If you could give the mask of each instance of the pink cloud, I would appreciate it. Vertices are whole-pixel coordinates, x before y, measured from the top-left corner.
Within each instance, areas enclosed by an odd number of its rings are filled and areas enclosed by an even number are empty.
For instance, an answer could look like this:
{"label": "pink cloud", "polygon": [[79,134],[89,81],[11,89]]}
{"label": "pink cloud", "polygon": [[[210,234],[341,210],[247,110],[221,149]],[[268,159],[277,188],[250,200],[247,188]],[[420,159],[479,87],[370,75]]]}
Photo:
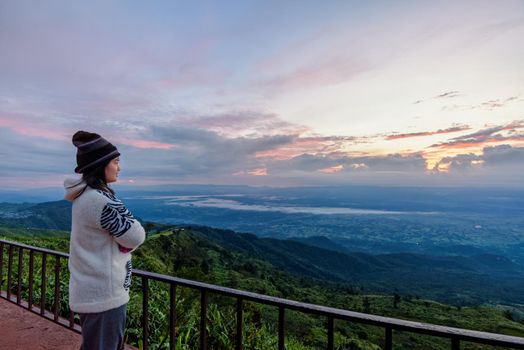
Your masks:
{"label": "pink cloud", "polygon": [[524,134],[516,130],[524,128],[524,121],[518,120],[507,124],[489,127],[470,134],[457,137],[450,139],[449,141],[429,146],[428,148],[453,149],[481,147],[486,144],[490,144],[502,142],[516,142],[524,140]]}
{"label": "pink cloud", "polygon": [[496,135],[492,137],[481,139],[483,140],[458,140],[430,146],[430,148],[453,149],[458,149],[477,148],[482,147],[488,144],[500,143],[504,143],[508,144],[512,141],[524,141],[524,134],[520,134],[522,135],[506,136]]}
{"label": "pink cloud", "polygon": [[388,140],[402,139],[406,138],[426,136],[430,136],[439,134],[443,134],[469,130],[472,128],[466,125],[461,125],[463,126],[457,126],[445,129],[440,129],[436,131],[429,131],[413,133],[395,134],[388,135],[385,139]]}
{"label": "pink cloud", "polygon": [[268,136],[273,135],[292,134],[297,135],[312,131],[309,127],[285,121],[276,115],[271,113],[263,113],[247,111],[242,111],[218,115],[204,116],[191,116],[177,119],[178,122],[186,127],[191,127],[213,131],[228,134],[232,136],[251,134]]}
{"label": "pink cloud", "polygon": [[137,148],[146,149],[169,149],[173,148],[178,146],[176,145],[167,143],[163,143],[155,141],[146,140],[140,139],[123,139],[119,138],[121,139],[116,139],[117,142],[123,144],[129,145]]}
{"label": "pink cloud", "polygon": [[335,154],[340,151],[345,156],[347,152],[341,151],[352,145],[364,142],[368,142],[366,138],[360,138],[348,136],[313,136],[311,137],[304,137],[296,138],[294,143],[266,151],[257,152],[255,156],[257,158],[273,158],[279,160],[289,159],[305,153],[312,154]]}
{"label": "pink cloud", "polygon": [[246,175],[255,176],[267,176],[267,168],[263,167],[265,168],[258,168],[251,170],[246,171],[242,170],[234,173],[231,175],[238,176],[242,176]]}
{"label": "pink cloud", "polygon": [[328,85],[338,84],[351,79],[361,73],[370,69],[369,63],[358,62],[353,59],[345,57],[336,57],[322,62],[306,65],[262,82],[261,85],[265,87],[300,88],[311,86]]}
{"label": "pink cloud", "polygon": [[319,171],[326,174],[330,174],[339,172],[343,170],[344,168],[344,166],[342,165],[337,165],[335,166],[334,166],[318,170]]}
{"label": "pink cloud", "polygon": [[55,140],[62,141],[67,141],[71,140],[61,132],[37,125],[35,123],[24,120],[23,116],[11,115],[10,117],[0,116],[0,127],[5,127],[10,129],[17,133],[25,136],[36,137]]}
{"label": "pink cloud", "polygon": [[250,175],[255,176],[267,176],[267,169],[265,168],[259,168],[246,172]]}

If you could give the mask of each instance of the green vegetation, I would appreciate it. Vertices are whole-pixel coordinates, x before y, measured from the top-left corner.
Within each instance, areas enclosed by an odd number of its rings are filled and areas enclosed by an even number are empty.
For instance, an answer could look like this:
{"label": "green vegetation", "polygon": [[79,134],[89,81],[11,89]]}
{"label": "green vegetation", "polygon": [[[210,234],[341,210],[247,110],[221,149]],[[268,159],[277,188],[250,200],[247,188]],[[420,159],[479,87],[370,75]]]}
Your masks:
{"label": "green vegetation", "polygon": [[[355,311],[463,328],[520,336],[524,336],[524,325],[520,317],[523,309],[480,305],[470,307],[452,306],[398,292],[392,295],[380,295],[342,281],[331,282],[309,273],[300,275],[296,261],[291,273],[282,268],[287,265],[272,263],[280,256],[275,256],[275,251],[256,243],[247,236],[203,227],[183,228],[150,224],[145,225],[149,233],[147,241],[134,253],[132,265],[136,268],[279,297]],[[277,331],[278,310],[274,307],[244,301],[244,348],[249,349],[276,349]],[[235,299],[211,294],[209,300],[207,329],[209,349],[233,349],[235,340]],[[286,310],[286,344],[288,349],[323,349],[327,343],[326,318]],[[188,288],[177,287],[176,300],[177,325],[176,329],[178,349],[195,349],[199,343],[200,294]],[[168,333],[169,285],[150,280],[149,305],[150,349],[167,349],[169,342]],[[381,349],[384,329],[341,321],[335,321],[335,343],[337,349]],[[31,245],[67,252],[69,245],[67,232],[50,230],[31,230],[0,228],[2,238],[19,241]],[[142,304],[141,279],[134,276],[129,306],[126,336],[128,342],[138,346],[142,345]],[[449,341],[405,332],[394,332],[394,349],[449,349]],[[67,262],[61,259],[60,293],[63,297],[59,310],[63,317],[68,317],[67,284],[68,279]],[[53,310],[54,280],[53,276],[54,258],[47,258],[46,308]],[[35,266],[33,300],[37,305],[40,301],[40,288],[41,254],[35,254]],[[14,249],[12,293],[17,291],[18,250]],[[22,280],[22,297],[27,301],[29,278],[25,268]],[[7,288],[7,251],[4,247],[4,269],[2,289]],[[464,344],[462,349],[494,349],[487,346]],[[24,267],[28,264],[29,254],[24,253]]]}
{"label": "green vegetation", "polygon": [[0,203],[0,227],[38,228],[50,229],[67,230],[71,227],[71,203],[62,199],[61,201],[56,201],[40,203],[24,203],[20,204],[6,203]]}
{"label": "green vegetation", "polygon": [[[282,229],[279,238],[286,237],[292,232],[301,231],[294,239],[278,239],[259,236],[265,230],[253,229],[258,235],[241,233],[202,226],[193,226],[193,231],[201,234],[203,240],[212,242],[228,250],[235,251],[267,262],[290,273],[315,279],[349,284],[355,289],[363,289],[383,294],[398,294],[415,296],[457,306],[473,306],[483,304],[523,304],[524,267],[523,258],[524,246],[521,242],[523,222],[520,217],[494,216],[476,214],[436,216],[404,216],[401,220],[392,216],[350,216],[291,214],[260,212],[255,220],[246,215],[245,221],[268,229],[278,227]],[[18,235],[38,235],[39,229],[69,229],[71,225],[71,203],[64,201],[41,203],[0,203],[0,226],[19,227]],[[173,214],[179,215],[186,210],[191,210],[185,217],[198,222],[203,219],[200,214],[210,215],[217,219],[225,220],[226,226],[235,227],[235,222],[247,214],[243,212],[208,209],[199,212],[196,208],[176,207],[177,211]],[[142,201],[134,204],[142,209],[149,208],[147,218],[160,213],[172,215],[170,210],[149,201],[145,205]],[[149,229],[157,232],[170,230],[169,226],[151,222]],[[53,235],[64,235],[63,231],[54,231]],[[361,249],[370,253],[354,251]],[[6,219],[9,224],[2,224]],[[312,236],[316,233],[323,236]]]}

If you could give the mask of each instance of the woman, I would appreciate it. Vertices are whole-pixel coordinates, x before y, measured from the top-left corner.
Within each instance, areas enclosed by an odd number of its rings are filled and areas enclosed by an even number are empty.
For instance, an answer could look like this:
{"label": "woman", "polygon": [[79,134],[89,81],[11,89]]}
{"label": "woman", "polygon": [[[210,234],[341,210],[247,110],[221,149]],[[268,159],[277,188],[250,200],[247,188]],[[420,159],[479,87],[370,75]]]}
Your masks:
{"label": "woman", "polygon": [[64,198],[72,202],[72,225],[70,241],[70,256],[68,264],[70,273],[69,288],[69,305],[71,310],[79,314],[82,328],[82,350],[115,350],[123,348],[126,313],[131,279],[131,253],[145,241],[145,231],[141,225],[117,197],[108,184],[117,181],[119,170],[119,153],[116,147],[98,134],[78,130],[71,140],[77,148],[77,166],[74,172],[82,174],[81,178],[67,178],[64,182],[66,193]]}

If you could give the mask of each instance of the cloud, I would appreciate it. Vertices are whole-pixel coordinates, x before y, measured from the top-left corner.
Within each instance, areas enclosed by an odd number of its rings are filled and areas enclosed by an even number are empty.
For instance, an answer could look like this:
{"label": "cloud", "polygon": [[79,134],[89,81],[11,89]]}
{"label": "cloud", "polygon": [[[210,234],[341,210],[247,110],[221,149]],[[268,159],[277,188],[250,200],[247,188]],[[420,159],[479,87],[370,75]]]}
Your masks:
{"label": "cloud", "polygon": [[150,148],[169,149],[175,147],[175,145],[168,143],[164,143],[148,140],[118,138],[119,143],[125,144],[133,146],[137,148],[152,149]]}
{"label": "cloud", "polygon": [[37,177],[43,174],[54,175],[72,172],[74,165],[75,150],[72,144],[70,148],[64,147],[66,143],[49,138],[45,138],[34,135],[29,136],[13,132],[11,128],[0,127],[0,162],[2,165],[0,168],[0,177],[19,177],[32,176],[34,181],[38,181]]}
{"label": "cloud", "polygon": [[460,125],[452,127],[445,129],[440,129],[436,131],[430,131],[413,133],[395,134],[391,134],[386,136],[385,139],[387,140],[391,140],[407,138],[416,137],[427,136],[457,132],[461,131],[470,130],[471,128],[470,126],[466,125]]}
{"label": "cloud", "polygon": [[445,172],[454,171],[461,171],[472,168],[482,163],[482,157],[474,154],[461,154],[451,157],[445,157],[435,164],[433,170],[438,171],[447,171]]}
{"label": "cloud", "polygon": [[328,174],[335,173],[342,171],[344,168],[344,166],[340,164],[338,165],[337,165],[322,169],[319,169],[320,172]]}
{"label": "cloud", "polygon": [[[156,13],[161,7],[100,2],[80,3],[57,3],[25,5],[10,1],[2,4],[0,39],[0,97],[11,102],[8,110],[41,116],[59,115],[100,119],[141,116],[145,114],[150,118],[162,111],[172,112],[176,108],[186,107],[197,98],[201,101],[209,95],[217,95],[218,86],[223,87],[233,71],[214,56],[220,48],[221,34],[210,30],[195,30],[180,9],[183,5],[165,4],[162,14]],[[165,18],[158,20],[167,14],[185,17],[179,21]]]}
{"label": "cloud", "polygon": [[165,127],[158,125],[150,127],[152,137],[164,142],[178,145],[180,147],[186,147],[201,150],[206,152],[231,153],[246,155],[253,155],[258,152],[290,143],[295,139],[296,135],[283,135],[252,137],[229,137],[221,135],[216,132],[200,129],[194,129],[186,127]]}
{"label": "cloud", "polygon": [[496,126],[480,130],[474,133],[469,134],[454,138],[451,140],[471,139],[475,139],[481,141],[489,137],[495,133],[500,131],[509,130],[514,130],[520,128],[524,128],[524,119],[519,121],[515,121],[508,124]]}
{"label": "cloud", "polygon": [[344,57],[332,57],[332,58],[306,64],[287,72],[283,72],[271,78],[259,82],[259,86],[269,89],[279,88],[286,89],[299,89],[304,88],[338,84],[348,81],[362,73],[368,71],[374,67],[370,62],[358,61],[354,58]]}
{"label": "cloud", "polygon": [[[333,155],[323,155],[303,154],[292,158],[288,160],[276,160],[268,164],[269,172],[281,173],[298,171],[311,172],[315,172],[320,171],[327,174],[336,172],[341,173],[366,172],[371,173],[375,172],[422,173],[426,170],[426,162],[420,153],[406,155],[394,154],[379,156],[363,156],[357,157]],[[327,169],[332,169],[338,171],[327,171]]]}
{"label": "cloud", "polygon": [[256,136],[282,134],[301,134],[311,132],[310,128],[300,124],[287,122],[273,113],[263,113],[251,110],[244,111],[234,111],[210,115],[189,115],[176,118],[176,122],[187,127],[212,131],[231,136]]}
{"label": "cloud", "polygon": [[524,168],[524,147],[513,147],[510,145],[505,144],[491,147],[484,148],[482,158],[487,166],[500,167],[515,167]]}
{"label": "cloud", "polygon": [[492,111],[492,110],[501,108],[516,102],[523,101],[518,94],[517,96],[512,96],[505,98],[494,99],[490,100],[474,105],[459,105],[455,104],[455,105],[441,107],[443,111],[468,110],[474,110],[478,109]]}
{"label": "cloud", "polygon": [[[328,153],[335,158],[341,147],[366,141],[365,139],[348,136],[324,136],[312,134],[310,129],[297,124],[286,122],[274,114],[241,111],[214,115],[198,115],[192,118],[186,115],[175,116],[170,119],[149,121],[135,118],[85,121],[75,123],[75,118],[62,123],[58,118],[51,123],[39,123],[36,117],[17,114],[5,115],[0,121],[5,133],[11,135],[20,142],[25,137],[32,141],[24,145],[36,158],[45,160],[42,169],[57,163],[62,164],[60,173],[65,174],[70,173],[74,167],[74,155],[76,150],[71,143],[71,136],[76,130],[81,129],[99,133],[117,145],[122,155],[122,179],[137,180],[141,178],[158,179],[165,181],[208,182],[223,181],[228,177],[232,180],[232,174],[250,177],[263,177],[271,174],[266,165],[288,151],[287,159],[310,152]],[[12,157],[3,160],[11,164],[16,163],[16,156],[23,155],[22,148],[7,142],[9,138],[2,138],[2,148],[12,150]],[[62,152],[60,159],[52,159],[51,154],[44,154],[47,148],[39,146],[47,140]],[[29,166],[19,171],[24,171],[27,179],[36,171]],[[4,175],[13,174],[14,168],[5,167]],[[37,160],[30,164],[40,164]],[[93,121],[98,125],[93,127]]]}
{"label": "cloud", "polygon": [[[462,94],[458,91],[450,91],[431,97],[434,99],[447,99],[462,96]],[[425,99],[420,99],[415,101],[411,104],[419,104],[427,100]]]}
{"label": "cloud", "polygon": [[433,170],[439,172],[446,172],[458,174],[467,172],[471,176],[484,176],[489,175],[495,178],[502,175],[512,177],[515,179],[521,177],[521,174],[524,169],[524,147],[513,147],[507,144],[485,147],[479,155],[470,153],[466,154],[460,154],[450,157],[444,157],[436,164]]}
{"label": "cloud", "polygon": [[151,125],[145,133],[158,142],[175,145],[170,149],[140,149],[128,146],[122,156],[133,159],[133,163],[128,168],[130,176],[152,176],[153,169],[162,169],[159,174],[162,178],[170,178],[180,180],[187,180],[193,178],[207,178],[209,181],[243,171],[250,172],[254,175],[262,175],[263,164],[255,158],[256,153],[293,142],[295,135],[283,135],[252,137],[229,137],[213,131],[183,127],[170,127],[158,125]]}
{"label": "cloud", "polygon": [[28,121],[23,114],[17,113],[2,113],[0,109],[0,127],[9,129],[16,132],[18,134],[30,137],[35,137],[53,140],[64,140],[66,139],[62,133],[54,128],[48,127],[44,121],[36,119]]}
{"label": "cloud", "polygon": [[[488,143],[495,143],[511,141],[524,141],[524,132],[518,132],[518,129],[524,128],[524,120],[518,120],[507,124],[486,128],[473,133],[453,138],[449,141],[431,145],[429,148],[451,149],[456,148],[463,148],[478,147]],[[505,134],[501,133],[505,131]]]}
{"label": "cloud", "polygon": [[473,108],[471,109],[484,108],[482,109],[492,110],[496,108],[504,107],[506,105],[510,102],[518,100],[518,96],[513,96],[505,99],[497,99],[491,100],[484,102],[479,105],[471,107]]}
{"label": "cloud", "polygon": [[[140,178],[149,179],[160,179],[165,182],[181,181],[201,183],[206,182],[221,181],[239,171],[244,171],[251,176],[264,176],[264,163],[256,159],[256,153],[293,143],[297,135],[285,135],[237,136],[225,135],[214,131],[183,126],[172,127],[178,123],[144,122],[140,124],[112,121],[112,125],[101,124],[98,128],[89,127],[85,130],[99,133],[117,146],[122,154],[122,180],[132,178],[137,184],[141,183]],[[46,131],[33,128],[31,133],[25,132],[32,121],[25,119],[18,120],[4,118],[0,120],[0,155],[3,167],[0,171],[0,182],[5,183],[6,179],[18,176],[27,182],[31,181],[31,177],[41,173],[55,174],[56,186],[61,184],[61,175],[71,173],[74,168],[76,148],[71,144],[71,135],[78,129],[68,130],[69,126],[56,128],[60,138],[48,137]],[[272,122],[278,122],[277,118],[271,118]]]}
{"label": "cloud", "polygon": [[353,145],[371,142],[371,137],[336,136],[331,136],[300,136],[295,138],[293,142],[287,145],[277,148],[261,152],[258,152],[256,156],[260,158],[281,159],[281,160],[288,159],[304,154],[329,154],[334,155],[339,152],[341,156],[347,154],[346,149]]}
{"label": "cloud", "polygon": [[451,91],[440,94],[434,97],[435,99],[442,98],[452,98],[462,95],[458,92],[460,91]]}
{"label": "cloud", "polygon": [[267,169],[265,168],[259,168],[246,172],[250,175],[255,176],[267,176]]}
{"label": "cloud", "polygon": [[[347,136],[324,136],[303,137],[299,135],[233,136],[225,135],[216,131],[157,123],[143,125],[135,131],[129,142],[116,142],[113,137],[101,132],[106,137],[117,145],[121,153],[121,183],[144,184],[148,181],[160,183],[200,183],[298,185],[348,184],[352,183],[371,184],[430,184],[434,181],[466,181],[462,178],[435,178],[443,174],[453,176],[464,173],[488,183],[498,178],[502,168],[505,176],[520,176],[524,162],[524,149],[507,145],[484,147],[481,155],[465,153],[442,158],[435,166],[432,175],[427,172],[427,163],[423,153],[375,155],[352,155],[339,151],[328,152],[328,148],[316,147],[325,142],[359,142],[358,138]],[[69,140],[55,140],[34,135],[27,136],[4,127],[0,129],[1,146],[0,159],[4,165],[0,172],[0,181],[5,187],[20,180],[35,183],[45,178],[48,185],[60,186],[63,175],[71,173],[75,165],[75,149]],[[286,158],[257,156],[262,153],[299,144],[302,137],[305,141],[302,153]],[[499,131],[521,126],[518,121],[506,125],[488,128],[465,136],[476,138],[489,136]],[[305,152],[307,145],[326,152]]]}
{"label": "cloud", "polygon": [[445,142],[429,146],[428,148],[454,149],[477,148],[489,143],[496,143],[512,141],[524,141],[524,134],[517,134],[519,135],[506,136],[498,135],[494,135],[489,137],[465,139],[454,140],[449,142]]}

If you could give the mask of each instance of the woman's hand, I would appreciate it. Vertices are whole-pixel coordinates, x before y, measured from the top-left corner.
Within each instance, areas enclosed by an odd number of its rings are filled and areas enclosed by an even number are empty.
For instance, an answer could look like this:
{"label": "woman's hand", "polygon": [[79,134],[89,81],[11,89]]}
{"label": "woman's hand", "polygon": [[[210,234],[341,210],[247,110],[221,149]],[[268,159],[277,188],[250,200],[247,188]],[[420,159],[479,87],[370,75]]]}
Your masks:
{"label": "woman's hand", "polygon": [[118,243],[118,247],[120,251],[120,252],[125,253],[127,253],[133,250],[132,248],[128,248],[123,246],[119,244]]}

